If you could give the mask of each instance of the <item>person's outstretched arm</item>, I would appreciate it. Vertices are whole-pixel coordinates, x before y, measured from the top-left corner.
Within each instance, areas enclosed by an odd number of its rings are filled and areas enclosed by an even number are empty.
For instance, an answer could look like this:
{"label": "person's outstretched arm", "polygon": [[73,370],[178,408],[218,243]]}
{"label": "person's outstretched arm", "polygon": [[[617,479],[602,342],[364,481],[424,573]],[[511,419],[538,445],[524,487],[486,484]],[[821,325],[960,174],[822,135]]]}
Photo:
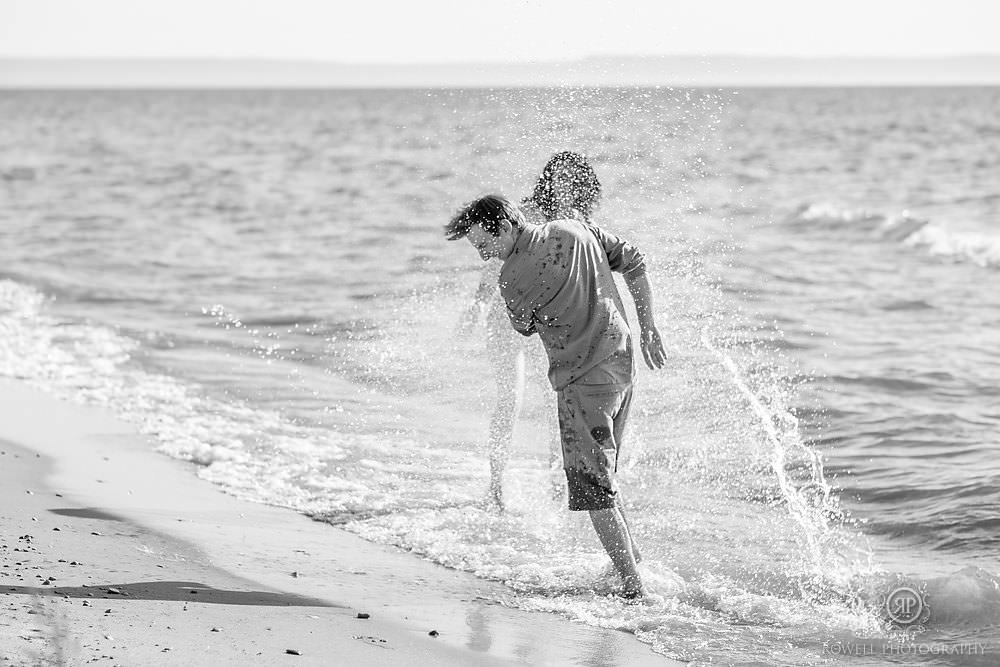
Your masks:
{"label": "person's outstretched arm", "polygon": [[653,317],[652,290],[645,270],[631,271],[624,275],[627,286],[635,304],[640,327],[640,344],[644,359],[649,369],[660,368],[664,365],[666,358],[664,347]]}

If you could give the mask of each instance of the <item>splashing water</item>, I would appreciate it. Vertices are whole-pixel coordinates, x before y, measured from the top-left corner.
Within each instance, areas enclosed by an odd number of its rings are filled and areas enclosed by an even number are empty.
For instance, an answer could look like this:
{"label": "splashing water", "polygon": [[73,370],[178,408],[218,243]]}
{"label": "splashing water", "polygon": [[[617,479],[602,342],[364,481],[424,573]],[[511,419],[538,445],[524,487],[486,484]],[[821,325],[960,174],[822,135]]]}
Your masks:
{"label": "splashing water", "polygon": [[[628,630],[660,652],[702,664],[884,664],[883,656],[846,658],[823,651],[824,642],[861,637],[896,639],[875,606],[901,572],[913,573],[936,612],[924,637],[951,641],[977,633],[987,639],[998,612],[990,504],[996,495],[992,451],[980,451],[995,430],[995,317],[976,270],[992,270],[990,231],[973,223],[996,218],[992,184],[954,179],[956,161],[986,146],[994,92],[586,90],[527,91],[337,91],[282,93],[154,93],[4,96],[0,138],[16,155],[32,155],[31,178],[4,181],[0,256],[0,369],[69,398],[111,407],[228,492],[323,517],[351,531],[508,584],[507,604]],[[649,587],[668,598],[662,606],[630,607],[612,595],[619,585],[588,523],[550,498],[538,386],[529,389],[508,475],[511,512],[498,516],[481,505],[487,482],[483,440],[495,391],[480,340],[456,341],[449,328],[467,302],[477,274],[466,252],[442,244],[438,227],[457,203],[483,190],[525,195],[549,154],[577,149],[591,157],[607,191],[599,221],[649,251],[664,336],[674,346],[669,372],[640,373],[620,477]],[[914,125],[895,129],[942,148],[936,180],[951,189],[933,209],[905,154],[861,160],[899,117],[898,97],[910,98]],[[817,409],[804,410],[790,367],[809,367]],[[939,556],[984,554],[981,568],[948,569]],[[954,321],[969,323],[978,336],[956,338]],[[808,205],[784,219],[798,204],[832,197],[843,205]],[[947,143],[918,126],[954,131]],[[947,464],[961,460],[960,477],[946,477]],[[913,209],[913,217],[877,213]]]}
{"label": "splashing water", "polygon": [[[744,398],[756,417],[770,447],[770,462],[772,470],[790,515],[800,526],[800,536],[804,539],[815,577],[824,579],[835,578],[831,582],[834,587],[843,585],[859,574],[859,561],[850,562],[842,549],[845,545],[843,532],[839,529],[847,518],[823,473],[823,463],[819,454],[803,442],[798,427],[798,420],[789,412],[776,404],[779,398],[773,397],[766,402],[752,391],[744,379],[735,361],[703,334],[701,338],[703,346],[714,355],[731,374],[731,381]],[[807,463],[807,480],[796,485],[790,477],[788,469],[793,452],[799,454]],[[864,548],[859,552],[865,562],[865,571],[870,571],[872,554],[870,548]],[[844,569],[831,571],[831,560],[839,560]]]}

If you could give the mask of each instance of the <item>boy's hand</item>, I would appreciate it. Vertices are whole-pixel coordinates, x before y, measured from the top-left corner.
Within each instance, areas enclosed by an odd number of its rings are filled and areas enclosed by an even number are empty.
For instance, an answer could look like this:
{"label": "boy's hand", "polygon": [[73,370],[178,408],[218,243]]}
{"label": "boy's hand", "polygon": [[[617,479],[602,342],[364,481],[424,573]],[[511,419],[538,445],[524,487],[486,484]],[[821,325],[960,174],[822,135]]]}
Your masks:
{"label": "boy's hand", "polygon": [[641,330],[640,335],[640,344],[644,359],[647,365],[651,369],[657,369],[662,367],[665,363],[666,355],[660,335],[655,325],[649,325]]}

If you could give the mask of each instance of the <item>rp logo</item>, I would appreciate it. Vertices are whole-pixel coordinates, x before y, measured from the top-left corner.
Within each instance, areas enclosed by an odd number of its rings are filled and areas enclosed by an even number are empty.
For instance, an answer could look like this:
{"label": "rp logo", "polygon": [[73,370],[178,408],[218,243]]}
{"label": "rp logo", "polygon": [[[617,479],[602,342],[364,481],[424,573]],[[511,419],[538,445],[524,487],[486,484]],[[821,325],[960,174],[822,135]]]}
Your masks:
{"label": "rp logo", "polygon": [[892,590],[885,598],[883,609],[892,621],[901,626],[908,626],[920,622],[924,622],[929,619],[929,610],[921,593],[911,586],[901,586]]}

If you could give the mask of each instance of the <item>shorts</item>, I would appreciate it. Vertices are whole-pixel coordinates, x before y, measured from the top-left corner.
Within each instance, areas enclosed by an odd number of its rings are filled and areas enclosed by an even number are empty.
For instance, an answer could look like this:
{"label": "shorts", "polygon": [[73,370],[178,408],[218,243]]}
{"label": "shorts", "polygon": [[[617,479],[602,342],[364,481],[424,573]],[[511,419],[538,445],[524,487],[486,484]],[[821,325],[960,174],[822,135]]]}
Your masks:
{"label": "shorts", "polygon": [[607,509],[615,507],[617,494],[615,475],[624,430],[632,398],[631,354],[623,354],[605,362],[558,391],[558,412],[565,474],[567,478],[569,507],[570,511],[585,511]]}

